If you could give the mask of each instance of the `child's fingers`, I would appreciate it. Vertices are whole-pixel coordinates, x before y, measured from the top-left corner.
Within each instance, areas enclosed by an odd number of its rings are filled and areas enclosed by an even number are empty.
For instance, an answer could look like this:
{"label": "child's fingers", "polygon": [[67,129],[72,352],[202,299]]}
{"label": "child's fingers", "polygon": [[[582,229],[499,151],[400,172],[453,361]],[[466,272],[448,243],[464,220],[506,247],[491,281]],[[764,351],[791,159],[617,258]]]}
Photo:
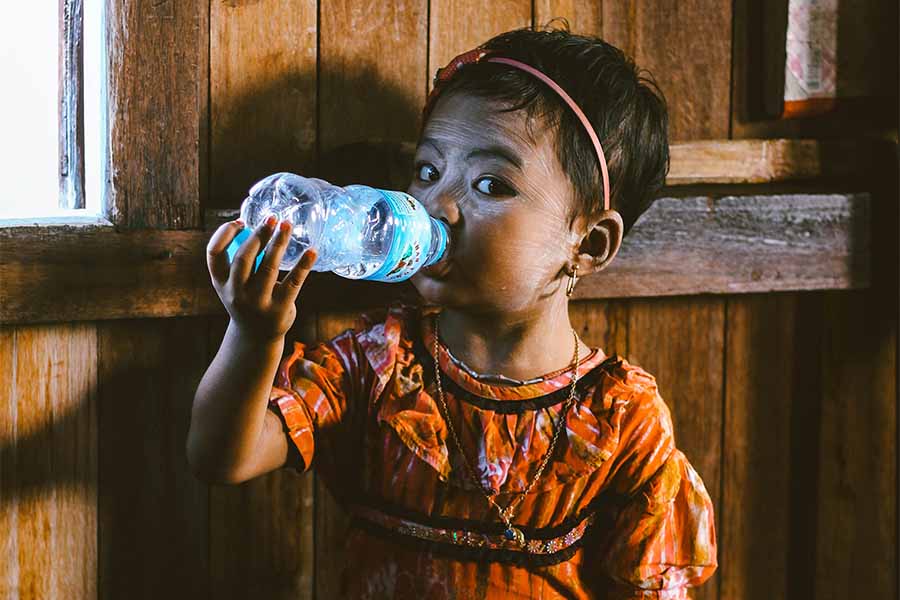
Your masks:
{"label": "child's fingers", "polygon": [[253,278],[253,284],[264,297],[270,297],[278,275],[281,261],[291,236],[291,226],[289,221],[280,221],[274,235],[274,240],[271,246],[264,256]]}
{"label": "child's fingers", "polygon": [[243,242],[235,254],[231,268],[231,277],[233,285],[242,286],[249,279],[259,251],[264,247],[271,236],[277,217],[272,214],[259,225],[252,235]]}
{"label": "child's fingers", "polygon": [[279,284],[274,294],[280,302],[289,303],[294,303],[302,286],[311,270],[317,258],[316,251],[311,248],[306,250],[297,263],[288,274]]}
{"label": "child's fingers", "polygon": [[228,256],[225,250],[234,238],[242,229],[245,225],[239,220],[234,220],[223,224],[215,231],[208,242],[206,254],[208,267],[211,277],[216,284],[223,285],[227,281],[230,270],[230,266]]}

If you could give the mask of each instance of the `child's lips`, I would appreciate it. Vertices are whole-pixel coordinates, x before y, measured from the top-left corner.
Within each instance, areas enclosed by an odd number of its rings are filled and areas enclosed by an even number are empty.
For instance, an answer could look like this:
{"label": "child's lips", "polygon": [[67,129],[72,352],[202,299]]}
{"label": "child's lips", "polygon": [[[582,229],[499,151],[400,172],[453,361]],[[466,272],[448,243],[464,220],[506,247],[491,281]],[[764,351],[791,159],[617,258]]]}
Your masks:
{"label": "child's lips", "polygon": [[433,279],[444,279],[452,268],[452,259],[448,257],[430,266],[420,270],[421,273]]}

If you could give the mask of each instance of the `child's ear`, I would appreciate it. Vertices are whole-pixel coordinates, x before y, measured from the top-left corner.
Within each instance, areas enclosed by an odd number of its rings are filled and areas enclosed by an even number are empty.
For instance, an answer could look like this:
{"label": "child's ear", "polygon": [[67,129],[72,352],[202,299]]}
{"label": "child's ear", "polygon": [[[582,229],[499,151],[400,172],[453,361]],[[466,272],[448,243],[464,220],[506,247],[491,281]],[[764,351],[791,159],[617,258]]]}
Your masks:
{"label": "child's ear", "polygon": [[616,210],[605,210],[593,219],[589,228],[582,238],[577,253],[578,275],[582,276],[600,271],[609,265],[619,250],[623,238],[624,226],[621,216]]}

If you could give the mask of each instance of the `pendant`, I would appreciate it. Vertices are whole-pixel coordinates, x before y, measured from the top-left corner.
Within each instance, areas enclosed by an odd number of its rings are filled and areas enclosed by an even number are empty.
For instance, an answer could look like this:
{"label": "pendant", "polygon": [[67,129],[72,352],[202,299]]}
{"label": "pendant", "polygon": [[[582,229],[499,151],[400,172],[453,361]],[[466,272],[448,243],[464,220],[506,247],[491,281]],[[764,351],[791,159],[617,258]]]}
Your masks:
{"label": "pendant", "polygon": [[504,533],[504,537],[508,540],[516,542],[518,545],[523,546],[525,545],[525,538],[523,532],[517,528],[511,526],[506,529]]}

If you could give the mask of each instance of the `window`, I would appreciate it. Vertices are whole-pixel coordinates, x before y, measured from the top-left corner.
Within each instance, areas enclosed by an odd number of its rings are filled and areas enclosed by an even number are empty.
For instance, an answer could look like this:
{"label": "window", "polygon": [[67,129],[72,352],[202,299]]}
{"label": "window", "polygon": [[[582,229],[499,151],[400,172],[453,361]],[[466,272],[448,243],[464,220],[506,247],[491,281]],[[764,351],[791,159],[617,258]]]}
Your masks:
{"label": "window", "polygon": [[103,0],[42,1],[9,4],[0,23],[0,75],[7,91],[0,100],[0,163],[1,184],[0,218],[44,217],[62,215],[95,215],[101,212],[102,193],[100,172],[102,161],[101,138],[102,112],[105,108],[101,102],[101,72],[103,56]]}

